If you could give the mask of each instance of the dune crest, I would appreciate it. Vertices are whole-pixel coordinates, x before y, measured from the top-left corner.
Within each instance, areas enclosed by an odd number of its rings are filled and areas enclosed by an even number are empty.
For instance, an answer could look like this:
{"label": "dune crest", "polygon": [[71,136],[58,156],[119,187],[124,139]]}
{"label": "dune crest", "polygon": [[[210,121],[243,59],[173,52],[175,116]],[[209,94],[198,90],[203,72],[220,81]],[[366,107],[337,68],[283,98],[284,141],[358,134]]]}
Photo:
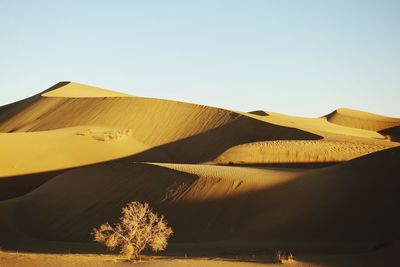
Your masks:
{"label": "dune crest", "polygon": [[55,89],[49,90],[41,94],[41,96],[46,97],[58,97],[75,98],[79,98],[83,97],[87,98],[110,97],[134,97],[130,95],[100,88],[82,84],[73,82],[61,82],[57,85],[54,85]]}

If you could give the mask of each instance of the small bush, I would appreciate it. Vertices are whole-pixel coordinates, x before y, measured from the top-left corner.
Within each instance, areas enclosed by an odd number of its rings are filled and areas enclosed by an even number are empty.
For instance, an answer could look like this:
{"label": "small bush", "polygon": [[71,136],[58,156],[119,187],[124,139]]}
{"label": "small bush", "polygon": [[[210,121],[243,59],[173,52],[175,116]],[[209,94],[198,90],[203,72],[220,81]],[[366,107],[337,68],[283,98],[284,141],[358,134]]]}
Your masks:
{"label": "small bush", "polygon": [[294,259],[294,257],[292,253],[287,253],[281,250],[276,250],[275,252],[276,262],[278,263],[282,263],[286,261],[293,261]]}
{"label": "small bush", "polygon": [[136,259],[134,260],[140,259],[140,253],[146,248],[150,248],[153,252],[164,251],[168,244],[167,239],[174,233],[168,225],[163,215],[160,216],[152,211],[148,203],[131,202],[122,209],[122,216],[119,223],[115,224],[113,227],[106,223],[93,230],[94,241],[102,243],[108,248],[112,250],[119,248],[121,255],[126,256],[129,260]]}
{"label": "small bush", "polygon": [[103,134],[103,141],[107,141],[118,140],[124,137],[131,136],[132,136],[133,132],[133,130],[131,129],[119,129],[121,130],[117,130],[105,131]]}

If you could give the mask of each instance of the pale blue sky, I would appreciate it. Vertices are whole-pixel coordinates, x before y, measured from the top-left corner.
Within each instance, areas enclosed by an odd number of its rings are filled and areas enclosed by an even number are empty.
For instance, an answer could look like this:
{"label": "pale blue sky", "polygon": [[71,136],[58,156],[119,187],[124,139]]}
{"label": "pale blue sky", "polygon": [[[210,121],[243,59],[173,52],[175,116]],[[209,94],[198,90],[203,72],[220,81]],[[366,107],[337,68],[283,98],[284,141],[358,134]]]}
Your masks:
{"label": "pale blue sky", "polygon": [[59,81],[69,80],[142,96],[172,99],[246,111],[261,109],[302,116],[320,116],[340,107],[350,107],[400,118],[400,1],[302,0],[250,1],[187,0],[175,1],[117,1],[80,1],[0,0],[0,105],[27,97],[47,88]]}

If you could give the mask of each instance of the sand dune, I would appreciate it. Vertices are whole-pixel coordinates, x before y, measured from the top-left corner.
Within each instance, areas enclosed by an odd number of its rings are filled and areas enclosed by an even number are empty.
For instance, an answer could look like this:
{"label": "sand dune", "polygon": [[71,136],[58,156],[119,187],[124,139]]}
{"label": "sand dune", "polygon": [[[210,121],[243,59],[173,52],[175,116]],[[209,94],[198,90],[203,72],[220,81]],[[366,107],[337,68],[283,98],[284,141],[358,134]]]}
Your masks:
{"label": "sand dune", "polygon": [[[319,139],[318,135],[289,127],[266,123],[227,110],[172,101],[134,97],[125,97],[69,98],[67,92],[72,88],[72,92],[86,87],[69,83],[46,93],[51,94],[55,92],[63,93],[63,97],[36,97],[24,104],[22,108],[14,107],[19,111],[4,118],[0,125],[0,132],[41,132],[41,134],[10,135],[2,134],[5,143],[10,138],[24,137],[40,139],[40,135],[44,138],[41,142],[54,149],[59,146],[60,139],[47,138],[57,129],[55,136],[64,136],[69,134],[73,140],[84,140],[72,134],[65,128],[78,127],[90,129],[93,125],[110,129],[128,129],[136,141],[151,150],[157,150],[157,154],[169,155],[167,161],[164,156],[154,158],[154,152],[150,156],[141,156],[141,160],[153,161],[182,162],[200,162],[209,160],[230,147],[244,143],[265,140],[278,140],[295,138],[300,140]],[[136,154],[142,149],[137,149],[135,145],[128,145],[118,152],[114,151],[107,156],[102,158],[96,156],[91,158],[90,153],[85,154],[86,160],[73,162],[62,160],[55,164],[46,162],[47,167],[36,163],[34,169],[27,168],[23,173],[23,167],[19,167],[17,171],[10,171],[16,168],[9,164],[15,159],[11,157],[1,165],[9,171],[0,172],[1,176],[45,171],[80,166],[79,162],[86,164]],[[40,150],[37,154],[35,149],[29,149],[30,157],[40,157]],[[122,145],[120,141],[106,144],[110,146]],[[52,151],[47,150],[48,156],[52,158]],[[88,93],[98,89],[88,88]],[[103,90],[98,90],[97,95],[102,94]],[[29,157],[21,161],[30,161]]]}
{"label": "sand dune", "polygon": [[[232,167],[172,164],[120,163],[105,163],[100,165],[73,170],[60,175],[18,200],[15,204],[16,219],[15,224],[28,233],[45,239],[82,241],[89,239],[90,229],[108,218],[116,218],[118,209],[125,203],[133,199],[150,202],[160,210],[164,212],[176,229],[176,238],[181,241],[192,242],[198,240],[205,241],[228,238],[264,238],[276,240],[307,240],[311,234],[316,241],[346,241],[378,243],[389,237],[394,237],[399,234],[397,226],[400,221],[398,214],[386,210],[394,210],[400,200],[397,193],[399,189],[397,164],[400,158],[400,148],[393,148],[331,167],[314,170],[276,170]],[[365,224],[364,221],[373,221],[373,224]],[[28,223],[24,218],[31,218]]]}
{"label": "sand dune", "polygon": [[[0,246],[6,248],[48,250],[74,247],[78,252],[82,242],[98,252],[89,242],[92,228],[104,222],[117,219],[122,206],[133,200],[149,202],[158,211],[164,214],[174,229],[175,235],[172,241],[180,254],[185,244],[191,244],[193,251],[200,250],[197,246],[213,251],[214,246],[226,247],[248,251],[282,246],[309,253],[322,253],[366,251],[399,237],[400,216],[397,214],[400,188],[399,177],[400,144],[398,140],[399,119],[341,108],[322,118],[302,118],[270,112],[258,111],[246,113],[181,102],[132,96],[76,83],[62,82],[32,97],[0,108],[0,200]],[[311,168],[315,163],[338,163],[322,168]],[[269,164],[285,164],[286,168],[265,167]],[[295,168],[306,162],[307,168]]]}
{"label": "sand dune", "polygon": [[396,118],[392,118],[371,113],[355,110],[344,108],[340,108],[326,116],[327,120],[330,122],[341,125],[357,128],[375,131],[379,131],[396,126],[400,126],[400,119]]}
{"label": "sand dune", "polygon": [[268,141],[249,143],[236,146],[229,149],[216,158],[212,162],[218,164],[233,164],[237,165],[244,164],[284,164],[291,163],[295,164],[308,163],[329,163],[346,161],[360,156],[399,145],[386,142],[379,143],[361,142],[352,142],[340,140],[311,140],[305,141],[287,140],[281,141]]}
{"label": "sand dune", "polygon": [[385,139],[385,137],[377,132],[373,130],[365,129],[354,127],[350,125],[342,125],[333,123],[329,121],[326,117],[316,118],[307,118],[291,116],[283,114],[276,113],[268,111],[269,116],[263,116],[252,114],[247,114],[247,115],[259,120],[271,123],[275,123],[284,126],[293,127],[324,136],[326,138],[331,136],[340,135],[350,136],[352,138],[356,137],[357,138],[380,139]]}

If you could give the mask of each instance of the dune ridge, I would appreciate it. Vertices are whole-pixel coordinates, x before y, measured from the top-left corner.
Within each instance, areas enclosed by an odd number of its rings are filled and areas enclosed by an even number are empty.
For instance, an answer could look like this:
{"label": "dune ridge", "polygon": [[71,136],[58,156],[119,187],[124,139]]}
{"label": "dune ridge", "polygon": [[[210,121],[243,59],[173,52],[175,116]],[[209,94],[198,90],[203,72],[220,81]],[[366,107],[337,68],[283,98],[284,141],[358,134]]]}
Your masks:
{"label": "dune ridge", "polygon": [[96,87],[81,84],[73,82],[61,82],[58,84],[63,86],[61,86],[52,90],[42,93],[41,96],[46,97],[59,97],[76,98],[80,98],[84,97],[88,98],[107,97],[134,97],[130,95],[117,92]]}

